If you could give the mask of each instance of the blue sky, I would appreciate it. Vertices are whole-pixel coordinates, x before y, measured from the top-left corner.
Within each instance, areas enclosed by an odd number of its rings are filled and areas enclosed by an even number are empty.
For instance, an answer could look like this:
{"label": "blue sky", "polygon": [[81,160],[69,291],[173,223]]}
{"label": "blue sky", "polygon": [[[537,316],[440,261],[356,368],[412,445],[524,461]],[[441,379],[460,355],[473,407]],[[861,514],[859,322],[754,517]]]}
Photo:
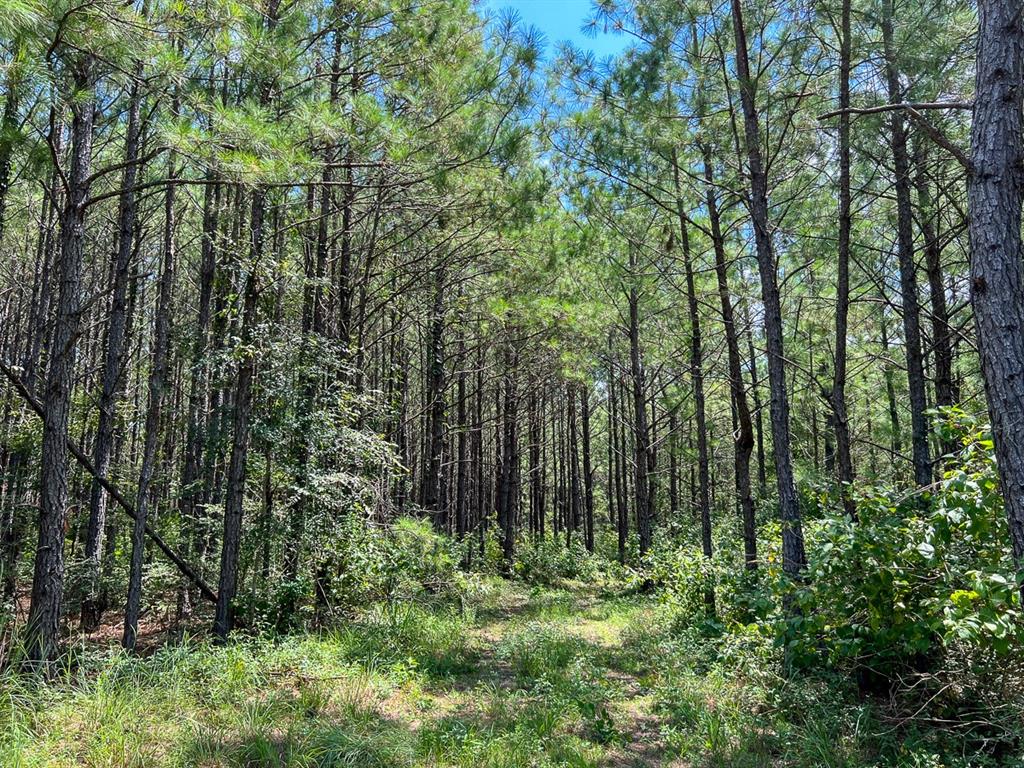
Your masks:
{"label": "blue sky", "polygon": [[589,36],[581,32],[581,27],[591,14],[591,0],[481,0],[481,10],[492,13],[507,9],[514,9],[525,23],[537,28],[545,35],[547,48],[545,55],[551,57],[555,44],[569,40],[578,48],[592,51],[599,58],[618,53],[624,49],[630,40],[625,35],[609,33],[598,30],[597,35]]}

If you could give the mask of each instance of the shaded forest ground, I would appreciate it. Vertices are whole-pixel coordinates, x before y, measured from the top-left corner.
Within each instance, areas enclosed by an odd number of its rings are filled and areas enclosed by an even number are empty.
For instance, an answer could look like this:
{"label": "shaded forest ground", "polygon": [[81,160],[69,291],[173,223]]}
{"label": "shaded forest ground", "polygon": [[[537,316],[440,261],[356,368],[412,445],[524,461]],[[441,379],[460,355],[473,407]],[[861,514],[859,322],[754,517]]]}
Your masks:
{"label": "shaded forest ground", "polygon": [[777,652],[755,633],[724,636],[711,643],[673,627],[673,611],[650,597],[627,595],[613,585],[565,583],[555,589],[484,577],[470,585],[460,602],[378,604],[330,632],[275,640],[248,639],[218,648],[199,641],[161,647],[144,658],[129,658],[117,651],[83,648],[58,682],[44,685],[13,677],[3,681],[0,766],[374,766],[471,766],[475,768],[524,766],[765,766],[946,765],[927,746],[879,719],[872,705],[842,699],[823,680],[790,682],[778,675]]}

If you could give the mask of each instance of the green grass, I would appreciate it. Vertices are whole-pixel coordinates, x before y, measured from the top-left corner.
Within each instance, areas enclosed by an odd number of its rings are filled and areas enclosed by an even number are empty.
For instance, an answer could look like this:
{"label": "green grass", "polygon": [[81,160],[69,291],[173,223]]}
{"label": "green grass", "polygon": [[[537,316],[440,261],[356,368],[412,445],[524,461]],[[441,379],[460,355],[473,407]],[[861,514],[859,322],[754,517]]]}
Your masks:
{"label": "green grass", "polygon": [[781,676],[780,651],[755,628],[708,637],[673,610],[643,597],[600,597],[587,587],[533,588],[497,580],[479,580],[459,603],[377,605],[348,623],[321,634],[272,639],[240,639],[223,648],[192,640],[140,659],[100,650],[81,651],[62,675],[45,684],[9,673],[0,680],[0,765],[16,767],[208,767],[527,768],[630,766],[857,768],[872,766],[951,768],[997,765],[959,756],[937,730],[892,727],[875,706],[858,700],[841,681],[808,676],[794,680]]}

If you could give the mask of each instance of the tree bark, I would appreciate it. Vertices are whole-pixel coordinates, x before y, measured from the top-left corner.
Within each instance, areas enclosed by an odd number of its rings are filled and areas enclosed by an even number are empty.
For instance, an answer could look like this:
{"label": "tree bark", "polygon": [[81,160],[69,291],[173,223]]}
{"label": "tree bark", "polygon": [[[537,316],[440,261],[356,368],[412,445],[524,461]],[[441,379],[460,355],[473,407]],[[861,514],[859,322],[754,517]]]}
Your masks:
{"label": "tree bark", "polygon": [[[201,472],[203,457],[205,416],[209,397],[209,366],[206,360],[206,348],[209,341],[212,291],[216,273],[216,242],[222,185],[215,183],[206,187],[204,197],[199,286],[199,302],[195,334],[191,351],[187,400],[187,428],[178,505],[183,542],[191,542],[189,550],[197,550],[202,527],[197,515],[197,504],[201,496]],[[179,597],[179,616],[187,616],[191,610],[191,598],[184,582]],[[208,178],[213,181],[212,173]]]}
{"label": "tree bark", "polygon": [[[639,335],[639,292],[634,282],[629,288],[629,324],[630,368],[634,411],[635,463],[634,467],[635,481],[634,485],[636,521],[640,556],[644,556],[650,548],[652,536],[648,477],[649,473],[650,442],[646,405],[646,384]],[[634,280],[637,267],[635,249],[631,248],[630,265]]]}
{"label": "tree bark", "polygon": [[[25,643],[27,659],[37,662],[53,660],[58,651],[64,577],[64,542],[68,493],[68,442],[75,356],[83,309],[81,278],[85,232],[86,199],[88,195],[93,133],[94,101],[91,97],[72,100],[71,156],[65,203],[60,217],[61,231],[59,256],[56,271],[59,282],[56,312],[43,397],[43,424],[38,532],[30,608]],[[91,93],[93,62],[87,60],[76,65],[75,90]]]}
{"label": "tree bark", "polygon": [[[142,589],[142,574],[146,524],[148,513],[150,486],[153,478],[164,397],[168,381],[168,365],[175,265],[175,184],[166,187],[164,206],[163,265],[158,291],[152,361],[148,384],[149,401],[145,420],[143,453],[137,490],[136,515],[133,525],[128,588],[122,644],[127,651],[135,650]],[[175,152],[168,158],[168,179],[175,176]],[[173,111],[177,113],[177,102]]]}
{"label": "tree bark", "polygon": [[[97,431],[93,447],[92,462],[101,476],[108,476],[116,424],[116,409],[122,385],[128,304],[127,298],[134,241],[136,209],[136,195],[134,191],[137,176],[139,148],[141,97],[138,79],[133,82],[129,103],[125,140],[125,166],[118,206],[118,238],[112,273],[113,280],[105,347]],[[88,632],[96,629],[105,606],[100,603],[100,576],[108,497],[94,478],[91,488],[85,551],[86,591],[81,604],[80,619],[82,630]],[[141,68],[136,68],[136,76],[141,75]]]}
{"label": "tree bark", "polygon": [[516,383],[517,354],[509,343],[505,352],[503,425],[502,434],[502,457],[499,490],[498,517],[501,527],[503,560],[506,570],[510,573],[515,553],[516,509],[516,501],[518,497],[518,474],[516,470],[519,461],[517,435],[517,415],[518,397]]}
{"label": "tree bark", "polygon": [[[710,462],[704,384],[702,339],[700,317],[686,219],[682,206],[682,200],[678,198],[677,203],[686,284],[688,311],[690,323],[690,375],[694,398],[698,462],[697,466],[699,515],[701,524],[701,540],[703,555],[710,562],[713,557],[712,527],[710,492]],[[705,605],[710,616],[716,615],[714,588],[709,586],[705,592]]]}
{"label": "tree bark", "polygon": [[[729,370],[729,380],[736,423],[734,439],[734,473],[743,529],[745,567],[749,570],[756,570],[757,564],[756,517],[750,477],[750,460],[754,445],[753,428],[747,398],[735,318],[735,312],[729,288],[726,255],[712,173],[710,149],[705,143],[702,148],[705,184],[705,198],[711,230],[718,290],[726,339]],[[676,164],[675,171],[677,194],[679,189],[678,168]]]}
{"label": "tree bark", "polygon": [[750,182],[749,206],[754,230],[760,277],[768,358],[771,421],[780,515],[783,527],[783,568],[789,576],[796,577],[804,570],[806,563],[801,518],[793,474],[790,441],[789,399],[785,379],[785,359],[780,299],[777,275],[777,268],[769,222],[768,182],[761,155],[759,118],[755,102],[755,84],[750,74],[747,43],[740,0],[731,0],[733,28],[736,45],[736,63],[744,120],[744,133]]}
{"label": "tree bark", "polygon": [[238,563],[241,541],[243,508],[245,492],[249,433],[253,402],[253,384],[256,368],[256,353],[253,348],[258,308],[258,274],[261,264],[264,246],[264,223],[267,189],[260,187],[253,192],[250,228],[250,243],[248,272],[245,281],[240,340],[242,351],[234,388],[234,411],[232,419],[232,441],[226,482],[218,596],[213,631],[219,640],[224,642],[234,625],[234,603],[238,580]]}
{"label": "tree bark", "polygon": [[[951,407],[958,401],[959,395],[956,391],[953,375],[952,335],[946,298],[946,289],[942,261],[942,247],[936,227],[938,220],[932,198],[927,172],[927,157],[923,137],[917,135],[914,144],[915,185],[917,194],[920,228],[923,240],[929,291],[932,334],[932,347],[934,366],[934,402],[936,407]],[[944,456],[956,451],[956,442],[947,440],[941,444],[940,451]]]}
{"label": "tree bark", "polygon": [[584,527],[585,545],[588,551],[593,553],[595,546],[594,515],[594,483],[591,453],[590,396],[590,387],[582,383],[579,387],[581,407],[582,455],[583,486],[584,490]]}
{"label": "tree bark", "polygon": [[1024,34],[1021,0],[980,0],[975,101],[971,140],[972,173],[968,181],[969,229],[971,249],[971,298],[1000,481],[1018,570],[1024,566],[1024,255],[1021,238],[1021,217],[1024,195],[1024,135],[1021,106],[1024,77]]}
{"label": "tree bark", "polygon": [[840,27],[840,105],[838,148],[839,153],[838,246],[835,331],[835,361],[832,385],[829,399],[832,411],[831,420],[835,436],[835,469],[844,510],[850,518],[856,520],[857,512],[852,496],[852,485],[854,477],[846,396],[847,360],[847,339],[850,298],[850,278],[849,274],[851,229],[851,186],[850,115],[848,111],[850,104],[850,84],[852,36],[850,0],[843,0]]}
{"label": "tree bark", "polygon": [[[912,452],[915,480],[918,486],[930,485],[932,477],[931,463],[929,454],[926,387],[920,331],[920,313],[914,253],[910,166],[907,145],[907,134],[903,112],[898,110],[892,113],[891,147],[895,171],[894,181],[897,207],[897,247],[900,276],[904,341],[907,369],[911,418]],[[882,27],[886,66],[886,80],[890,102],[896,103],[903,99],[893,39],[893,0],[883,0]]]}
{"label": "tree bark", "polygon": [[435,529],[439,531],[445,530],[447,523],[447,506],[444,498],[443,457],[445,426],[445,386],[444,351],[445,309],[444,297],[445,285],[445,267],[439,264],[435,272],[435,286],[430,328],[430,344],[428,350],[428,375],[426,399],[428,422],[427,450],[421,495],[424,508],[432,513]]}

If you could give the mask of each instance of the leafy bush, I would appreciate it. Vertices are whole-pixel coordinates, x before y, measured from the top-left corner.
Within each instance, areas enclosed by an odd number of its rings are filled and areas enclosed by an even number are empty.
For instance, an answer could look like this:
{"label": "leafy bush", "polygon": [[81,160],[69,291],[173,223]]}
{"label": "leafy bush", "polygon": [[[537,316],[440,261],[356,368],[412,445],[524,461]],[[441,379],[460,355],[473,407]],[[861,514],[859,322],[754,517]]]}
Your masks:
{"label": "leafy bush", "polygon": [[785,621],[781,634],[794,662],[808,664],[823,656],[833,665],[849,665],[887,679],[903,671],[929,671],[939,666],[946,651],[956,648],[1000,656],[1018,653],[1024,636],[1008,531],[999,491],[990,439],[960,414],[964,447],[956,464],[949,467],[934,493],[902,495],[882,492],[859,500],[857,522],[835,513],[810,529],[808,578],[795,594],[799,611]]}
{"label": "leafy bush", "polygon": [[[773,588],[771,567],[753,572],[745,569],[742,561],[728,545],[716,548],[716,555],[710,559],[705,557],[700,547],[692,544],[657,548],[648,555],[645,568],[638,578],[658,585],[662,602],[672,608],[680,626],[699,625],[706,634],[717,635],[724,629],[739,625],[744,626],[771,616],[778,603]],[[706,598],[709,590],[713,590],[716,598],[714,614],[710,613]],[[760,544],[763,555],[771,552],[770,532],[766,531],[766,541]],[[734,533],[730,530],[715,531],[718,537],[724,539]],[[764,558],[770,564],[772,557]],[[677,538],[685,541],[685,535]]]}
{"label": "leafy bush", "polygon": [[451,539],[435,532],[428,521],[403,517],[387,527],[352,513],[340,521],[330,548],[323,551],[317,574],[303,573],[295,581],[281,580],[269,588],[267,597],[257,600],[254,596],[246,607],[252,627],[278,631],[310,622],[318,611],[320,621],[355,613],[359,608],[385,601],[401,601],[423,599],[449,600],[462,596],[466,578],[459,568],[457,546]]}
{"label": "leafy bush", "polygon": [[514,574],[531,584],[552,585],[567,579],[591,580],[597,577],[601,564],[598,557],[588,552],[577,536],[567,548],[561,540],[553,538],[535,539],[527,539],[521,542],[518,549],[514,569]]}
{"label": "leafy bush", "polygon": [[[1024,624],[1009,537],[989,435],[961,411],[947,411],[944,438],[956,437],[962,449],[946,462],[940,483],[915,494],[880,488],[857,499],[857,520],[848,519],[828,484],[804,484],[802,495],[808,568],[800,582],[789,580],[780,568],[780,523],[768,518],[759,527],[760,568],[756,574],[743,573],[734,526],[718,522],[713,560],[703,557],[696,528],[684,521],[671,532],[675,543],[649,554],[642,577],[658,585],[662,608],[626,631],[624,661],[631,670],[656,678],[655,695],[668,719],[667,740],[682,752],[704,749],[719,764],[855,765],[928,766],[1004,765],[1024,740]],[[704,594],[714,588],[717,611],[709,613]],[[736,707],[739,695],[754,698]]]}

